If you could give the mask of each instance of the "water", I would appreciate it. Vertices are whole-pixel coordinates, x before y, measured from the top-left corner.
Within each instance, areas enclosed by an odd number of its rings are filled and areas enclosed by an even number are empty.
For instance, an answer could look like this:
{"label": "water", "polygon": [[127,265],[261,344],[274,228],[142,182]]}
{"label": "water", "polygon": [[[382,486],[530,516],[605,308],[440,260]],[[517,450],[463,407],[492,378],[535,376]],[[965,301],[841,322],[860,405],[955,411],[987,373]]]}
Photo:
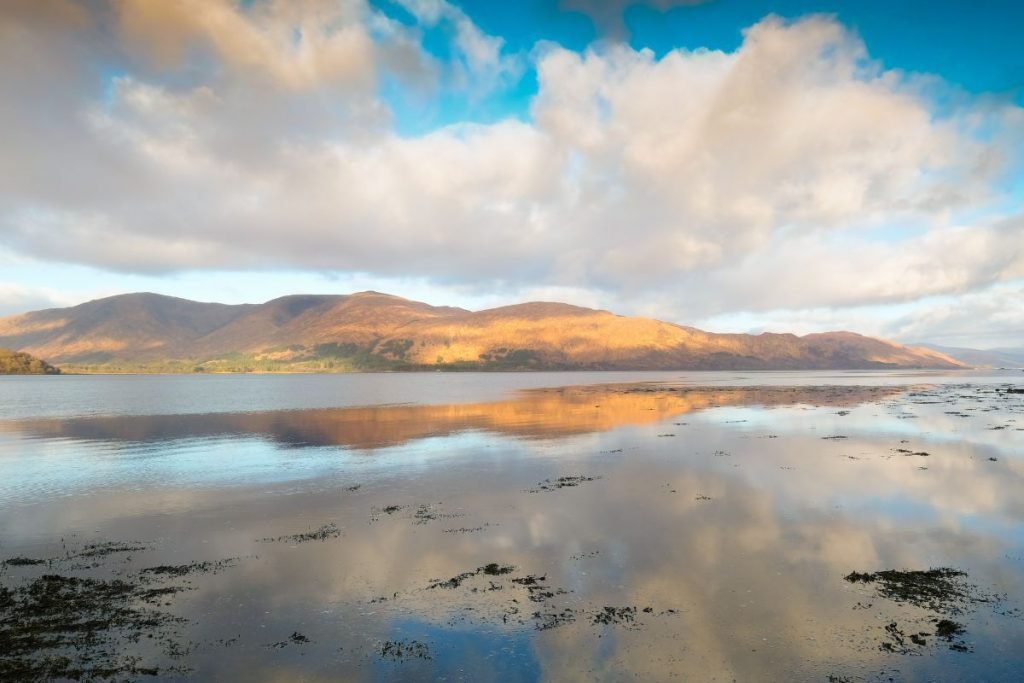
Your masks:
{"label": "water", "polygon": [[557,372],[517,373],[372,373],[344,375],[90,375],[74,375],[44,378],[29,376],[0,376],[0,419],[102,415],[136,415],[240,412],[420,403],[446,404],[495,400],[521,389],[638,381],[669,381],[692,385],[832,385],[995,382],[1018,381],[1023,375],[1014,371],[998,371],[951,374],[913,370],[896,372],[862,371],[770,372]]}
{"label": "water", "polygon": [[[126,677],[238,680],[830,680],[1017,680],[1024,664],[1024,502],[1024,395],[1004,391],[1024,384],[1021,373],[594,373],[0,378],[0,557],[48,560],[42,565],[5,564],[0,583],[17,594],[47,574],[137,585],[130,604],[174,620],[139,627],[128,620],[101,631]],[[931,605],[883,596],[881,582],[844,581],[851,572],[955,567],[961,597]],[[0,667],[78,651],[53,647],[0,655]],[[941,618],[962,625],[964,632],[947,640],[933,635]],[[143,570],[177,566],[171,574]]]}

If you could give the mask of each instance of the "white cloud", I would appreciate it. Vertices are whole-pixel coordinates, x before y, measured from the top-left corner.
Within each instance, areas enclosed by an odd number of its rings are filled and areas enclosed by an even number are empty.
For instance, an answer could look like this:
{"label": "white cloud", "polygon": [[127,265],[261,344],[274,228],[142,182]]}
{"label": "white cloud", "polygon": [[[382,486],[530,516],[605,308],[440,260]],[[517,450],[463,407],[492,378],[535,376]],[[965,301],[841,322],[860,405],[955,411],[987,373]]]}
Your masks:
{"label": "white cloud", "polygon": [[[735,54],[674,52],[657,61],[650,53],[617,46],[606,53],[579,55],[559,48],[548,53],[538,64],[542,90],[535,104],[536,121],[562,149],[578,158],[577,182],[583,203],[595,221],[624,227],[618,253],[595,263],[595,276],[616,280],[663,278],[695,268],[707,268],[793,236],[869,226],[881,221],[910,220],[923,214],[939,218],[944,208],[960,206],[985,197],[996,150],[961,133],[961,121],[935,121],[928,102],[897,77],[864,61],[863,46],[831,20],[811,19],[789,26],[771,18],[749,30],[743,47]],[[634,260],[620,253],[636,243],[635,230],[643,231],[645,251]],[[565,220],[581,220],[579,212]]]}
{"label": "white cloud", "polygon": [[854,306],[866,303],[894,303],[943,294],[961,294],[1024,277],[1024,221],[1023,217],[973,226],[936,227],[917,237],[894,241],[861,241],[847,234],[833,235],[814,233],[777,241],[706,274],[708,292],[705,308],[742,306],[744,310],[762,310],[784,306],[797,309],[819,306]]}
{"label": "white cloud", "polygon": [[717,331],[748,333],[773,332],[789,332],[800,334],[845,329],[905,343],[933,343],[948,346],[984,349],[1024,347],[1024,292],[1024,279],[961,295],[927,297],[908,303],[856,306],[846,308],[826,307],[781,309],[723,314],[693,321],[696,326]]}
{"label": "white cloud", "polygon": [[247,72],[267,77],[286,88],[303,89],[330,84],[372,85],[375,46],[366,27],[367,8],[364,0],[268,0],[256,3],[247,11],[231,0],[175,0],[171,2],[150,2],[146,0],[115,0],[122,36],[133,49],[144,52],[165,69],[179,67],[188,59],[190,50],[211,50],[223,64]]}
{"label": "white cloud", "polygon": [[[392,132],[392,113],[376,89],[381,70],[428,82],[437,66],[418,44],[416,30],[396,24],[361,2],[258,2],[248,10],[232,2],[118,2],[119,22],[69,30],[57,21],[12,13],[0,23],[0,98],[14,105],[0,110],[0,143],[9,152],[0,163],[0,232],[7,247],[40,258],[139,272],[255,267],[355,271],[381,277],[421,277],[457,289],[575,293],[574,300],[684,321],[732,311],[798,311],[915,301],[923,297],[979,291],[1024,277],[1024,217],[999,217],[986,208],[1002,200],[998,180],[1020,160],[1003,156],[1024,127],[1020,108],[961,97],[957,107],[939,113],[932,96],[942,83],[885,70],[870,60],[861,41],[832,19],[814,16],[791,24],[771,17],[750,28],[737,52],[673,51],[661,57],[622,45],[597,47],[581,54],[548,44],[533,51],[540,86],[528,121],[452,125],[411,139]],[[403,1],[422,26],[447,25],[471,88],[498,88],[516,67],[499,37],[484,34],[461,9],[443,0]],[[114,31],[131,59],[124,73],[103,81],[86,64],[108,49],[104,31]],[[912,228],[909,238],[878,240],[879,232]]]}
{"label": "white cloud", "polygon": [[476,98],[520,76],[523,69],[518,55],[503,54],[505,43],[503,38],[484,33],[461,8],[445,0],[396,0],[423,25],[429,27],[449,27],[453,34],[451,41],[458,59],[452,63],[454,80],[462,88],[472,91]]}
{"label": "white cloud", "polygon": [[50,288],[28,287],[16,283],[6,282],[0,282],[0,316],[12,315],[32,310],[72,305],[80,303],[73,295]]}
{"label": "white cloud", "polygon": [[953,346],[963,346],[985,348],[1024,348],[1024,287],[1024,283],[997,287],[984,291],[938,301],[896,319],[887,325],[888,331],[895,337],[906,340],[921,340]]}

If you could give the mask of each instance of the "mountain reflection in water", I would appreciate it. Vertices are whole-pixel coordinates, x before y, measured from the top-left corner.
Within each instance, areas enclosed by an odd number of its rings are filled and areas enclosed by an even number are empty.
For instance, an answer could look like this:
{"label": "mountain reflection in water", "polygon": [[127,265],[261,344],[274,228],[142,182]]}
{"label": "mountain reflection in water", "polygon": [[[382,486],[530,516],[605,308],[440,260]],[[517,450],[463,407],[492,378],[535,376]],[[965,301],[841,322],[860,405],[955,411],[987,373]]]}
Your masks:
{"label": "mountain reflection in water", "polygon": [[696,411],[717,407],[805,405],[847,407],[904,393],[905,388],[890,386],[709,387],[679,387],[641,384],[584,386],[523,391],[511,400],[449,405],[390,405],[360,408],[322,409],[239,413],[93,417],[20,421],[0,427],[45,438],[70,438],[84,440],[146,442],[241,435],[264,437],[279,443],[298,446],[341,446],[360,449],[381,448],[475,429],[517,438],[545,438],[606,431],[627,425],[653,424]]}
{"label": "mountain reflection in water", "polygon": [[[177,619],[158,632],[106,633],[111,645],[70,651],[97,666],[119,652],[166,677],[202,680],[742,681],[1013,680],[1024,665],[1021,610],[1024,593],[1024,437],[1024,397],[996,386],[699,387],[629,384],[524,391],[507,400],[451,405],[414,405],[193,415],[85,417],[0,422],[0,561],[0,584],[23,602],[44,577],[116,579],[142,597],[163,590],[161,604],[138,603]],[[876,582],[844,580],[852,573],[955,567],[959,594],[931,604],[895,599]],[[941,619],[963,632],[942,638]]]}

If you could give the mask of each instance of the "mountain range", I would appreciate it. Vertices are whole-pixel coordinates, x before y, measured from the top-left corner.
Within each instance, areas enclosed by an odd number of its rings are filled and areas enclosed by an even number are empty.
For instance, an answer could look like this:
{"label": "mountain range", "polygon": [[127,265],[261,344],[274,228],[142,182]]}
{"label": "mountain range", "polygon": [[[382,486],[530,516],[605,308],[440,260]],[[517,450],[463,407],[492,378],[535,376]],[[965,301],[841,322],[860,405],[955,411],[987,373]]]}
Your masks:
{"label": "mountain range", "polygon": [[998,348],[985,350],[969,348],[944,346],[928,343],[921,343],[916,345],[947,355],[969,366],[983,368],[1010,368],[1015,369],[1024,368],[1024,348]]}
{"label": "mountain range", "polygon": [[719,334],[647,318],[631,317],[559,303],[535,302],[477,311],[430,305],[374,291],[345,295],[292,295],[257,304],[228,305],[193,301],[149,293],[128,294],[99,299],[68,308],[48,309],[0,319],[0,346],[30,353],[73,371],[308,371],[466,369],[782,369],[955,368],[964,365],[943,352],[921,347],[909,347],[848,332],[809,334]]}

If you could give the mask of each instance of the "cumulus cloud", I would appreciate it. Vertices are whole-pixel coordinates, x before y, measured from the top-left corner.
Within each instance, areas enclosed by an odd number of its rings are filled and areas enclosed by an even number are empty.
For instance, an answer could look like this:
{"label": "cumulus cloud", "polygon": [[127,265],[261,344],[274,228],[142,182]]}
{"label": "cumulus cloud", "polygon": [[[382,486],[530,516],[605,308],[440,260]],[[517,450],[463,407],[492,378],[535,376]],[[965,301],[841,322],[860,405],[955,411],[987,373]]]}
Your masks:
{"label": "cumulus cloud", "polygon": [[[943,83],[884,69],[870,59],[860,39],[830,17],[810,17],[793,23],[769,17],[747,30],[736,52],[675,50],[661,57],[623,45],[600,45],[581,53],[541,44],[531,54],[539,85],[526,120],[450,125],[412,138],[394,133],[391,108],[379,92],[384,76],[429,83],[442,67],[419,45],[419,28],[450,27],[458,64],[474,92],[498,88],[516,67],[499,37],[486,35],[461,9],[443,0],[402,0],[420,27],[400,26],[361,1],[147,2],[120,0],[89,12],[86,5],[47,0],[6,6],[0,13],[0,120],[0,220],[4,246],[38,258],[88,264],[125,272],[284,267],[424,278],[454,287],[581,293],[577,300],[682,320],[736,310],[761,311],[890,303],[975,291],[1024,278],[1024,217],[996,216],[985,208],[1002,200],[999,182],[1020,160],[1005,156],[1024,128],[1020,108],[962,97],[940,110],[934,100]],[[120,68],[98,72],[95,64],[113,60]]]}

